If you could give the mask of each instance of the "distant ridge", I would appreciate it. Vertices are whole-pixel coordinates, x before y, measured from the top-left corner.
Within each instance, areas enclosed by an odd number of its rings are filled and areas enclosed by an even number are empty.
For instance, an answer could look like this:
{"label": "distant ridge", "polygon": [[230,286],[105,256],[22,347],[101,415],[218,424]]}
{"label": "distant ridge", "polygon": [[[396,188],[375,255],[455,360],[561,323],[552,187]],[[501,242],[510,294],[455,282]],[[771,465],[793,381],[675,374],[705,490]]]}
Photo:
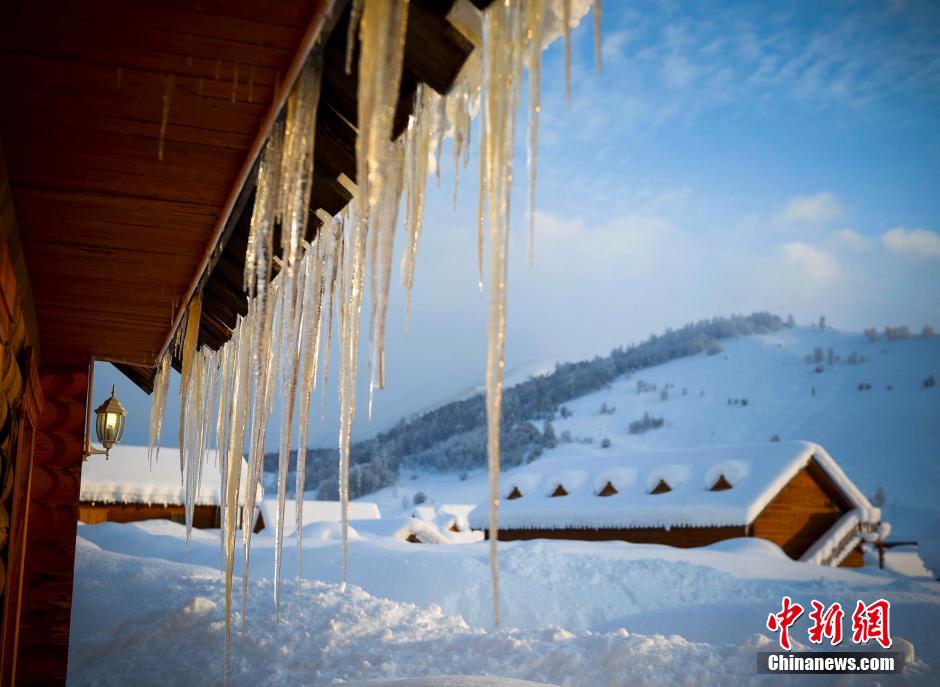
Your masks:
{"label": "distant ridge", "polygon": [[[538,456],[544,448],[554,446],[555,438],[549,424],[540,430],[532,421],[551,421],[565,403],[602,388],[622,375],[687,356],[721,352],[720,340],[741,336],[770,333],[786,327],[780,318],[766,311],[744,316],[718,317],[688,324],[676,330],[669,329],[638,344],[614,349],[608,355],[582,361],[557,364],[553,371],[530,378],[504,390],[501,442],[501,462],[504,467],[513,467]],[[400,420],[393,428],[352,445],[349,489],[353,499],[397,482],[401,465],[418,466],[444,471],[472,469],[486,464],[484,398],[481,392]],[[313,449],[308,451],[307,480],[321,499],[337,498],[337,454],[335,449]],[[266,469],[273,472],[277,457],[270,453],[266,458]]]}

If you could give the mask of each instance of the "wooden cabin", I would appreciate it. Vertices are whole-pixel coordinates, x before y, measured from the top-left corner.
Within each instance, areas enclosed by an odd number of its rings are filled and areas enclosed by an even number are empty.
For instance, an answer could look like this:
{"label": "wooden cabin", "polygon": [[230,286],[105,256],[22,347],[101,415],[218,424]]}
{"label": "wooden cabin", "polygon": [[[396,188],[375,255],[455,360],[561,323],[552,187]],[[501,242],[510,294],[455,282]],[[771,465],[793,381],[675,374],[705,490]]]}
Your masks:
{"label": "wooden cabin", "polygon": [[[63,685],[66,681],[75,543],[87,423],[94,360],[111,362],[148,393],[152,391],[156,365],[173,340],[195,293],[202,298],[197,344],[217,349],[229,339],[238,316],[248,312],[243,279],[259,154],[283,111],[291,88],[309,59],[323,62],[307,240],[319,230],[318,210],[334,216],[351,200],[356,180],[358,50],[351,50],[352,70],[346,70],[349,0],[287,0],[270,4],[251,0],[202,0],[197,3],[138,0],[55,3],[13,0],[0,5],[0,60],[5,78],[0,97],[0,519],[10,524],[0,540],[0,685]],[[393,136],[405,130],[419,85],[447,94],[476,45],[454,13],[463,5],[453,1],[412,0],[409,4],[403,63]],[[483,10],[492,0],[469,0]]]}
{"label": "wooden cabin", "polygon": [[[499,540],[539,539],[618,540],[636,543],[662,544],[684,548],[704,546],[735,537],[759,537],[777,544],[790,558],[826,565],[856,567],[863,565],[863,541],[886,535],[888,525],[881,523],[879,509],[875,508],[820,445],[805,442],[777,442],[642,454],[592,454],[583,447],[563,447],[555,451],[562,456],[546,458],[506,474],[502,483]],[[487,506],[484,502],[469,515],[472,528],[487,530]]]}
{"label": "wooden cabin", "polygon": [[[180,523],[185,523],[184,490],[181,484],[178,450],[165,448],[160,451],[158,459],[151,464],[148,458],[148,448],[119,445],[111,451],[110,460],[100,455],[91,456],[82,466],[81,485],[79,500],[79,521],[89,525],[107,522],[132,522],[154,519],[165,519]],[[221,524],[221,477],[216,463],[217,455],[215,451],[209,451],[194,502],[193,526],[202,529],[220,528]],[[247,461],[243,460],[237,521],[239,529],[243,520],[247,470]],[[262,493],[259,485],[256,496],[260,500]],[[249,522],[255,522],[256,518],[249,518]]]}

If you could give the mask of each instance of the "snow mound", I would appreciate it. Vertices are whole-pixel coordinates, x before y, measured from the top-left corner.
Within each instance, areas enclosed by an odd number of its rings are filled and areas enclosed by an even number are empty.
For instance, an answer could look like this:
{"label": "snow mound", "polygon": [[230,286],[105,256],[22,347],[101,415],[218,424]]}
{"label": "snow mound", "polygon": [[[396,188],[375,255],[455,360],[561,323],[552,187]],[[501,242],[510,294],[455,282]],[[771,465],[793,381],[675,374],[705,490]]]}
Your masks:
{"label": "snow mound", "polygon": [[768,540],[756,537],[738,537],[724,540],[711,544],[703,548],[713,551],[754,555],[760,555],[787,560],[791,560],[783,550],[775,543]]}
{"label": "snow mound", "polygon": [[402,541],[407,541],[412,543],[433,544],[442,544],[449,543],[449,539],[432,523],[412,517],[386,518],[380,520],[360,521],[356,526],[360,534],[370,535],[376,537],[386,537]]}
{"label": "snow mound", "polygon": [[[303,539],[310,539],[318,541],[342,541],[342,527],[341,523],[333,522],[313,522],[303,527],[302,532]],[[359,539],[361,536],[354,527],[348,526],[348,535],[350,540]]]}

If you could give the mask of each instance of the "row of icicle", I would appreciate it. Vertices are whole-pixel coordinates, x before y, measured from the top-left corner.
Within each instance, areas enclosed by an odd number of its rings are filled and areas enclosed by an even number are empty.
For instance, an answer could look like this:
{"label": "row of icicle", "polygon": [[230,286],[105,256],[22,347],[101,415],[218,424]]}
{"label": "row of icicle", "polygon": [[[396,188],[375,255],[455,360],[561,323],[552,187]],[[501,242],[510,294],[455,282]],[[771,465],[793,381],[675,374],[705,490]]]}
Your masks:
{"label": "row of icicle", "polygon": [[[192,300],[175,343],[162,358],[157,371],[150,422],[150,460],[156,460],[167,399],[171,356],[181,360],[179,445],[187,534],[191,533],[194,502],[210,445],[216,445],[222,488],[221,558],[226,595],[225,678],[230,674],[234,569],[238,528],[242,530],[241,626],[246,619],[252,517],[239,524],[239,503],[245,514],[254,514],[262,478],[265,440],[276,397],[280,403],[274,586],[275,614],[279,615],[289,452],[297,446],[296,489],[297,575],[301,576],[303,505],[311,400],[318,383],[326,387],[335,317],[339,328],[339,492],[342,512],[343,584],[348,580],[349,455],[355,407],[362,297],[367,287],[371,293],[369,414],[375,388],[384,388],[384,335],[398,215],[403,194],[405,243],[400,271],[409,307],[429,171],[440,171],[443,138],[452,137],[456,197],[457,171],[469,161],[471,123],[477,109],[483,109],[480,140],[479,263],[482,290],[486,229],[489,243],[488,350],[486,372],[487,444],[490,481],[490,551],[495,625],[499,624],[497,543],[500,420],[504,362],[507,260],[516,114],[521,97],[522,67],[529,65],[528,131],[529,223],[531,259],[542,52],[548,22],[561,23],[566,46],[566,78],[570,78],[570,33],[573,0],[498,0],[483,15],[483,47],[472,54],[447,97],[420,84],[406,132],[396,141],[390,140],[402,69],[408,4],[399,0],[356,0],[353,11],[359,22],[359,125],[355,201],[334,218],[317,210],[318,231],[307,228],[322,63],[311,57],[291,90],[285,119],[274,127],[261,156],[245,266],[248,313],[238,321],[230,340],[217,351],[197,346],[202,303],[198,295]],[[596,64],[600,67],[599,0],[594,0]],[[276,225],[281,228],[279,252],[273,246]]]}

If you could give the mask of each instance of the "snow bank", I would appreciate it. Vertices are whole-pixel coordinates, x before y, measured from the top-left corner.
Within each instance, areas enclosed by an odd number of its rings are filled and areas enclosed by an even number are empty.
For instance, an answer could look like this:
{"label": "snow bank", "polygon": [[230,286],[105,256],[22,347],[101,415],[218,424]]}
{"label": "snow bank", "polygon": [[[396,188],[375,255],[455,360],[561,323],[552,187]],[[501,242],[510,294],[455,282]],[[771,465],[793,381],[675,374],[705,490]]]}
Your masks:
{"label": "snow bank", "polygon": [[[694,642],[673,634],[641,634],[618,627],[609,631],[569,631],[556,626],[491,632],[467,624],[459,615],[447,615],[435,602],[421,606],[380,598],[352,585],[344,592],[339,585],[313,581],[284,581],[279,624],[273,621],[272,583],[266,578],[250,582],[248,629],[234,634],[233,685],[323,685],[356,680],[413,680],[399,684],[517,687],[484,675],[577,687],[680,684],[723,685],[754,681],[754,651],[773,649],[770,638],[752,634],[731,645],[713,629],[711,642]],[[224,584],[217,570],[206,567],[116,554],[78,538],[69,663],[70,686],[141,684],[217,685],[221,680],[221,650],[224,639]],[[383,564],[373,565],[371,574],[415,588],[415,581],[403,566],[402,551],[452,551],[429,557],[442,561],[472,547],[401,547],[373,550],[385,556]],[[554,547],[518,547],[521,556],[508,559],[512,568],[533,563],[539,571],[551,571],[537,551],[550,552]],[[755,624],[766,617],[768,600],[775,597],[764,588],[753,590],[763,601],[752,615]],[[929,682],[928,667],[915,661],[906,678],[908,682]],[[645,578],[680,592],[681,585],[648,569]],[[913,655],[911,644],[897,637],[904,621],[894,621],[896,647]],[[462,580],[438,573],[443,590],[463,586]],[[821,684],[867,684],[871,681],[839,676]],[[799,675],[792,678],[775,678],[774,684],[804,684]],[[312,553],[315,558],[340,548],[331,544]],[[453,675],[479,676],[473,680],[444,680]],[[95,527],[82,527],[83,532],[96,532]],[[487,569],[480,565],[481,582]],[[561,576],[567,569],[555,566]],[[902,607],[893,603],[893,614]]]}
{"label": "snow bank", "polygon": [[[341,505],[339,501],[304,500],[303,515],[303,521],[304,527],[309,524],[319,522],[341,522]],[[372,520],[382,518],[377,504],[366,501],[357,501],[349,503],[349,520]],[[276,520],[277,504],[276,499],[263,499],[258,506],[264,519],[264,532],[273,535]],[[285,504],[285,535],[292,534],[296,528],[296,501],[288,498]]]}
{"label": "snow bank", "polygon": [[356,526],[360,533],[380,537],[388,537],[396,540],[427,544],[441,544],[448,543],[448,538],[432,523],[412,517],[402,517],[398,518],[388,518],[358,522]]}

